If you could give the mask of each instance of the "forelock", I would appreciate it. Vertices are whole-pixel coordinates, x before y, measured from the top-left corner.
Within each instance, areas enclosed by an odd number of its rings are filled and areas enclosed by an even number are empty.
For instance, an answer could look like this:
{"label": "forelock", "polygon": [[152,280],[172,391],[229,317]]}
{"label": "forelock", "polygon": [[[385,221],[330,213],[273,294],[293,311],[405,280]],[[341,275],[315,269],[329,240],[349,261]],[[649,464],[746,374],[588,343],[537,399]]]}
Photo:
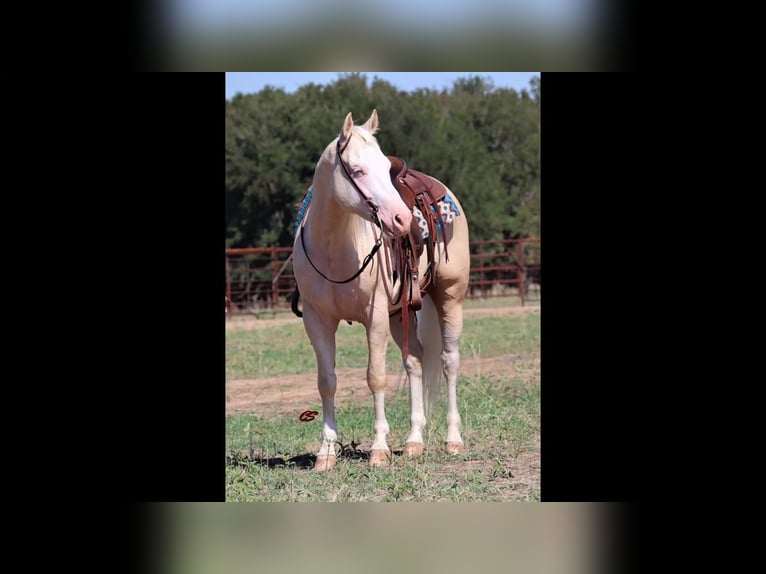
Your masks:
{"label": "forelock", "polygon": [[367,131],[360,126],[353,126],[353,133],[361,138],[365,143],[379,147],[379,145],[375,137]]}

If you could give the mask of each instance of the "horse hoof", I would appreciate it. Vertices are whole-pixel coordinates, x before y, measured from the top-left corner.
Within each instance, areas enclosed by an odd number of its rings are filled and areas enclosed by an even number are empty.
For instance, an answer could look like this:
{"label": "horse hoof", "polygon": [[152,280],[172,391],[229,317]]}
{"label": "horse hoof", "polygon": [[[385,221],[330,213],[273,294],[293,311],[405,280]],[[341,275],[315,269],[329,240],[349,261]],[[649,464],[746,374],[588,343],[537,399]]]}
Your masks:
{"label": "horse hoof", "polygon": [[336,456],[332,455],[322,455],[317,457],[313,470],[319,472],[323,472],[332,469],[336,464]]}
{"label": "horse hoof", "polygon": [[421,456],[424,451],[424,446],[422,443],[406,442],[403,452],[404,455],[412,457],[417,456]]}
{"label": "horse hoof", "polygon": [[445,448],[446,453],[451,455],[454,454],[462,454],[466,452],[465,447],[463,443],[453,442],[447,442]]}
{"label": "horse hoof", "polygon": [[371,467],[389,466],[391,459],[391,454],[389,450],[374,449],[376,450],[371,450],[370,455],[369,463]]}

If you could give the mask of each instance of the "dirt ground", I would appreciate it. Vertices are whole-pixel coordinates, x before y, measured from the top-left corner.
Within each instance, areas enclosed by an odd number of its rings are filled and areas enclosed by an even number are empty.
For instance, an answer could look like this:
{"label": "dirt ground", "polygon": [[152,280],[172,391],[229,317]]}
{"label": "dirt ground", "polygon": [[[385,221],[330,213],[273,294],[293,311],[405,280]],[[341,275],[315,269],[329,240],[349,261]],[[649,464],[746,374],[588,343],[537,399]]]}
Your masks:
{"label": "dirt ground", "polygon": [[[301,374],[255,379],[231,380],[226,382],[226,415],[256,413],[265,419],[293,415],[298,416],[311,406],[320,404],[320,399],[316,384],[316,373],[311,372]],[[335,401],[337,409],[352,403],[357,404],[373,403],[366,381],[366,369],[362,368],[336,369],[338,380]],[[513,372],[514,366],[511,355],[478,359],[466,358],[461,359],[461,374],[468,377],[484,374],[500,373],[507,375]],[[406,376],[403,370],[397,374],[388,374],[387,398],[399,392],[407,393],[406,385]]]}
{"label": "dirt ground", "polygon": [[[312,405],[319,404],[320,399],[316,385],[316,372],[255,379],[231,380],[226,382],[226,415],[257,413],[265,419],[295,414],[297,416]],[[336,407],[342,407],[352,401],[358,404],[371,401],[371,395],[366,382],[366,368],[337,369],[338,384],[336,394]],[[509,374],[514,367],[511,355],[477,359],[461,356],[461,375],[468,376],[497,373]],[[272,327],[301,321],[296,317],[269,319],[246,318],[227,321],[227,330],[242,329],[248,330]],[[540,313],[539,307],[466,308],[464,317],[501,316],[524,313]],[[388,375],[388,393],[406,392],[406,375],[401,368],[399,373]]]}

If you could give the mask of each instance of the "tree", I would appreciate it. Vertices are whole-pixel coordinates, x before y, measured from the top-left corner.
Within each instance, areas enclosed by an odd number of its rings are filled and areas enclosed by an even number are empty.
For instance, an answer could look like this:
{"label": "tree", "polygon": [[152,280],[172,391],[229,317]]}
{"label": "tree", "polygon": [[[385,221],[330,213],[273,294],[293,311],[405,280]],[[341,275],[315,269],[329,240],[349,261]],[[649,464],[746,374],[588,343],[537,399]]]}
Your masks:
{"label": "tree", "polygon": [[422,89],[407,93],[376,77],[369,86],[367,76],[348,73],[326,87],[308,83],[292,94],[268,87],[255,94],[235,96],[226,106],[226,245],[231,247],[292,245],[296,207],[310,183],[316,163],[327,144],[337,135],[343,117],[351,110],[358,122],[367,117],[373,108],[377,108],[382,122],[377,138],[385,154],[401,156],[412,168],[428,173],[444,182],[459,198],[469,219],[472,240],[539,236],[540,172],[540,78],[530,81],[531,92],[495,88],[490,81],[477,76],[457,80],[450,91]]}

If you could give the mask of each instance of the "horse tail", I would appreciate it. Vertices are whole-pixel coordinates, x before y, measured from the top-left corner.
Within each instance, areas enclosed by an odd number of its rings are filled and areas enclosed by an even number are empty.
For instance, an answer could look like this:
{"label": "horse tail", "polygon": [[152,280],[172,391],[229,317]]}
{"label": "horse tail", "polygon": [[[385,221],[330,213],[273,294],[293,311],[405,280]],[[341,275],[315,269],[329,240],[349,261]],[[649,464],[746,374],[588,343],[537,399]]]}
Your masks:
{"label": "horse tail", "polygon": [[302,317],[303,313],[299,310],[298,305],[300,295],[298,287],[296,286],[295,290],[292,294],[291,299],[291,308],[294,314],[298,317]]}
{"label": "horse tail", "polygon": [[422,301],[422,306],[418,314],[418,338],[422,348],[422,360],[425,415],[428,419],[439,396],[443,371],[442,358],[442,340],[440,324],[436,308],[431,296],[425,296]]}

